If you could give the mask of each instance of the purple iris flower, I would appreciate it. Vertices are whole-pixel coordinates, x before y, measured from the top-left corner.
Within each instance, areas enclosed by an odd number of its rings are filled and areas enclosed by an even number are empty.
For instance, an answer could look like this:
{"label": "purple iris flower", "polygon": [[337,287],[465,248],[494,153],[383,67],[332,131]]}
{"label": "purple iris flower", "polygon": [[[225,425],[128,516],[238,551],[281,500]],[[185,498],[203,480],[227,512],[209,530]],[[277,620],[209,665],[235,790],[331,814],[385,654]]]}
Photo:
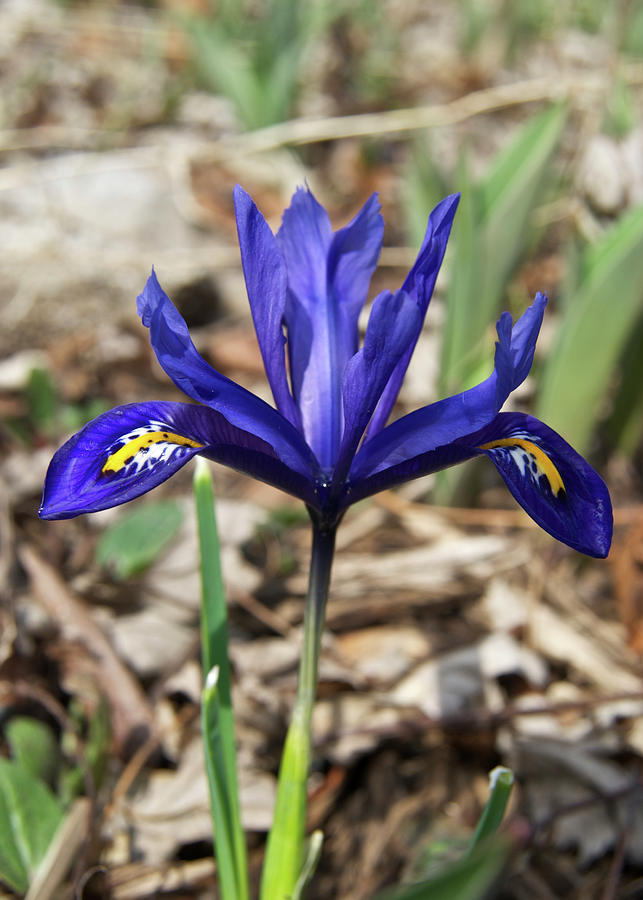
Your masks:
{"label": "purple iris flower", "polygon": [[348,225],[333,233],[327,213],[308,189],[297,190],[275,236],[249,195],[237,186],[234,195],[242,263],[255,328],[276,409],[215,370],[195,351],[186,324],[152,273],[137,303],[160,364],[173,382],[198,403],[150,402],[120,406],[94,419],[55,453],[47,473],[40,514],[45,519],[61,519],[122,504],[154,488],[199,454],[273,485],[303,500],[320,527],[333,529],[349,505],[376,492],[481,455],[490,458],[517,501],[538,524],[557,539],[590,556],[606,557],[611,542],[612,514],[608,490],[598,474],[556,432],[528,414],[499,412],[511,392],[523,382],[530,370],[547,298],[540,293],[515,324],[507,311],[498,320],[494,370],[482,384],[387,423],[418,338],[445,251],[459,196],[448,196],[431,213],[421,251],[398,292],[383,291],[373,302],[364,339],[360,346],[358,323],[381,246],[384,224],[374,195]]}

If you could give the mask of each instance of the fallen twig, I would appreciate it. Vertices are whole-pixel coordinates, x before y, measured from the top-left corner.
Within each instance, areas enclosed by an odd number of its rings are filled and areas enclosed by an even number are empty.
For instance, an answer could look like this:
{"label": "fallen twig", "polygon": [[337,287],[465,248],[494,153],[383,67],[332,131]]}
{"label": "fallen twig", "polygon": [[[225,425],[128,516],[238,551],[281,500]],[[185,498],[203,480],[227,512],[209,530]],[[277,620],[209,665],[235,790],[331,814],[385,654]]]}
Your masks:
{"label": "fallen twig", "polygon": [[93,664],[96,676],[111,708],[111,724],[115,740],[120,751],[130,747],[133,738],[137,744],[155,731],[153,712],[139,684],[117,656],[112,646],[102,630],[93,619],[83,604],[69,589],[54,569],[47,563],[28,545],[24,544],[18,548],[18,555],[31,580],[36,598],[45,610],[56,622],[65,640],[77,643],[82,646]]}

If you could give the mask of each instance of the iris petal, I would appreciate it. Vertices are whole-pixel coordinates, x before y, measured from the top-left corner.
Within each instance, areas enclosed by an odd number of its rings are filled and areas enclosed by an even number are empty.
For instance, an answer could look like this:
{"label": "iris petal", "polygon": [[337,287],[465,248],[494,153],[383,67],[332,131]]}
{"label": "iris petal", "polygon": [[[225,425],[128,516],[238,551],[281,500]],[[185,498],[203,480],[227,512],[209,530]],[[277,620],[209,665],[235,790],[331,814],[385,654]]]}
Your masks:
{"label": "iris petal", "polygon": [[222,414],[232,426],[255,434],[273,447],[276,453],[286,465],[303,475],[310,476],[315,467],[315,462],[302,436],[292,424],[270,405],[212,368],[198,353],[189,335],[186,323],[161,287],[153,271],[137,301],[138,311],[144,325],[150,329],[150,339],[160,364],[175,384],[189,396]]}
{"label": "iris petal", "polygon": [[367,201],[352,221],[334,233],[328,256],[328,281],[331,300],[336,304],[340,322],[339,332],[334,337],[343,344],[338,354],[345,362],[358,350],[358,319],[367,297],[369,286],[380,252],[383,238],[384,222],[380,212],[381,207],[378,196],[374,194]]}
{"label": "iris petal", "polygon": [[[496,344],[495,367],[491,376],[475,387],[417,410],[396,421],[365,442],[355,459],[351,472],[353,482],[387,468],[395,467],[446,445],[461,437],[476,431],[492,421],[511,392],[524,380],[531,366],[537,337],[547,300],[544,295],[539,294],[512,329],[510,313],[503,313],[497,325],[498,340]],[[428,468],[420,474],[427,474],[436,469]],[[413,469],[419,472],[414,462]]]}
{"label": "iris petal", "polygon": [[607,488],[602,480],[589,464],[559,435],[540,421],[530,416],[517,413],[498,414],[491,424],[475,437],[478,448],[488,456],[495,465],[515,499],[540,526],[554,537],[579,551],[594,557],[605,557],[609,550],[612,533],[612,508]]}
{"label": "iris petal", "polygon": [[402,290],[394,294],[385,291],[376,298],[370,314],[363,346],[348,363],[344,372],[343,398],[345,425],[341,448],[333,476],[333,480],[336,484],[344,481],[356,450],[392,372],[414,336],[421,318],[421,313],[414,301]]}
{"label": "iris petal", "polygon": [[277,238],[288,272],[288,300],[286,314],[289,354],[293,392],[300,411],[305,436],[324,470],[330,470],[336,459],[343,426],[341,397],[343,369],[358,347],[358,316],[366,299],[368,284],[380,250],[383,227],[376,196],[371,198],[350,224],[333,235],[328,215],[308,190],[299,189],[285,213]]}
{"label": "iris petal", "polygon": [[455,193],[441,201],[430,214],[424,239],[416,260],[406,278],[402,288],[416,303],[420,311],[421,315],[415,336],[397,365],[382,396],[369,427],[369,434],[373,436],[384,427],[392,409],[400,389],[421,330],[443,259],[460,195]]}
{"label": "iris petal", "polygon": [[97,511],[124,503],[149,491],[171,476],[197,453],[240,470],[292,493],[309,503],[316,502],[311,481],[288,469],[278,457],[271,446],[254,435],[232,426],[222,415],[206,407],[179,403],[159,402],[126,405],[107,412],[89,423],[57,451],[52,460],[46,477],[40,514],[45,519],[69,518],[83,513]]}
{"label": "iris petal", "polygon": [[277,407],[284,416],[296,427],[300,424],[298,411],[288,385],[285,361],[285,336],[283,331],[287,286],[287,273],[276,240],[264,218],[248,194],[238,184],[234,190],[235,212],[244,274],[253,320],[267,375]]}

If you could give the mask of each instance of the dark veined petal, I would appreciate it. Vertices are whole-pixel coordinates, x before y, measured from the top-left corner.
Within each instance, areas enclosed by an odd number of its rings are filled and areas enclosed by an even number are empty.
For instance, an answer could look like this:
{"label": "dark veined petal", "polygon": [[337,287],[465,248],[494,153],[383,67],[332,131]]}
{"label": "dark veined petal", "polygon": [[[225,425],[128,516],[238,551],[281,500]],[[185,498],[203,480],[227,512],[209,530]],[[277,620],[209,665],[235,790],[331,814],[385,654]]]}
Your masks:
{"label": "dark veined petal", "polygon": [[254,435],[232,426],[222,415],[206,407],[173,402],[150,402],[119,407],[94,419],[62,446],[53,457],[46,477],[40,513],[44,519],[62,519],[119,505],[147,492],[166,480],[198,453],[247,473],[313,503],[315,498],[311,482],[286,466],[276,455],[272,447]]}
{"label": "dark veined petal", "polygon": [[381,469],[376,468],[371,472],[359,477],[353,477],[352,470],[344,486],[344,491],[338,505],[341,510],[366,497],[417,478],[440,471],[480,455],[480,451],[465,444],[456,442],[437,447],[409,458],[401,460]]}
{"label": "dark veined petal", "polygon": [[346,365],[343,381],[343,398],[345,429],[333,479],[336,486],[344,480],[360,441],[392,372],[415,335],[421,318],[421,313],[416,303],[402,290],[394,294],[387,291],[379,295],[374,301],[369,318],[363,345]]}
{"label": "dark veined petal", "polygon": [[344,367],[358,348],[358,317],[366,298],[370,276],[375,266],[381,243],[383,225],[376,196],[372,197],[351,223],[333,235],[327,214],[308,189],[299,189],[293,197],[291,205],[285,212],[277,238],[288,271],[288,299],[286,313],[289,358],[293,392],[300,411],[304,433],[323,469],[330,470],[336,458],[342,433],[341,381]]}
{"label": "dark veined petal", "polygon": [[422,327],[444,256],[460,195],[454,193],[441,201],[430,214],[424,239],[416,260],[406,278],[402,288],[416,302],[421,313],[420,321],[415,336],[397,365],[388,383],[369,426],[369,434],[373,436],[384,427],[393,407],[401,386]]}
{"label": "dark veined petal", "polygon": [[299,414],[289,388],[286,368],[284,322],[287,286],[287,272],[274,235],[249,195],[238,184],[234,190],[235,211],[243,269],[253,320],[267,375],[277,407],[284,416],[296,427],[300,426]]}
{"label": "dark veined petal", "polygon": [[[356,457],[349,476],[354,484],[383,470],[395,467],[395,479],[391,484],[405,479],[399,477],[404,470],[399,464],[409,464],[409,478],[434,471],[432,458],[427,454],[483,427],[493,420],[510,393],[524,380],[532,364],[536,340],[541,325],[547,298],[539,293],[532,304],[513,327],[510,313],[503,313],[497,325],[498,339],[496,347],[494,372],[485,381],[473,388],[410,413],[366,440]],[[424,469],[415,457],[425,459],[428,467]]]}
{"label": "dark veined petal", "polygon": [[585,554],[596,557],[605,557],[609,551],[612,533],[612,512],[609,494],[604,482],[586,461],[554,431],[533,417],[518,413],[500,413],[483,429],[375,473],[359,481],[348,483],[340,505],[340,510],[362,498],[405,481],[447,468],[482,454],[487,455],[494,463],[515,499],[540,526],[558,540]]}
{"label": "dark veined petal", "polygon": [[560,541],[585,554],[602,558],[608,555],[612,534],[612,509],[607,487],[591,466],[560,435],[532,416],[516,413],[501,414],[486,428],[476,436],[476,446],[492,460],[513,496],[528,514],[545,530]]}
{"label": "dark veined petal", "polygon": [[299,431],[274,408],[212,368],[198,353],[190,337],[186,323],[160,285],[153,271],[143,291],[137,299],[138,312],[144,325],[150,329],[151,343],[161,366],[178,387],[188,395],[225,416],[230,425],[255,435],[273,447],[276,454],[290,468],[307,477],[316,468],[311,453]]}

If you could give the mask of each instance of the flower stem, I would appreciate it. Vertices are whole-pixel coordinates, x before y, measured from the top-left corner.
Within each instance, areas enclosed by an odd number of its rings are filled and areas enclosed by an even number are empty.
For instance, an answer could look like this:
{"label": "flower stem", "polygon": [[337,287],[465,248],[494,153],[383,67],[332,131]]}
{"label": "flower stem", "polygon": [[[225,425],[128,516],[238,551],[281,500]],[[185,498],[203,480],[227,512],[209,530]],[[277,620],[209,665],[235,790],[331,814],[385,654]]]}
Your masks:
{"label": "flower stem", "polygon": [[307,802],[307,783],[311,754],[311,727],[313,707],[317,688],[319,659],[335,540],[336,526],[326,527],[314,519],[310,576],[304,616],[303,639],[297,694],[291,721],[286,738],[280,769],[274,818],[267,845],[261,888],[261,900],[286,900],[293,896],[304,859],[304,848]]}

